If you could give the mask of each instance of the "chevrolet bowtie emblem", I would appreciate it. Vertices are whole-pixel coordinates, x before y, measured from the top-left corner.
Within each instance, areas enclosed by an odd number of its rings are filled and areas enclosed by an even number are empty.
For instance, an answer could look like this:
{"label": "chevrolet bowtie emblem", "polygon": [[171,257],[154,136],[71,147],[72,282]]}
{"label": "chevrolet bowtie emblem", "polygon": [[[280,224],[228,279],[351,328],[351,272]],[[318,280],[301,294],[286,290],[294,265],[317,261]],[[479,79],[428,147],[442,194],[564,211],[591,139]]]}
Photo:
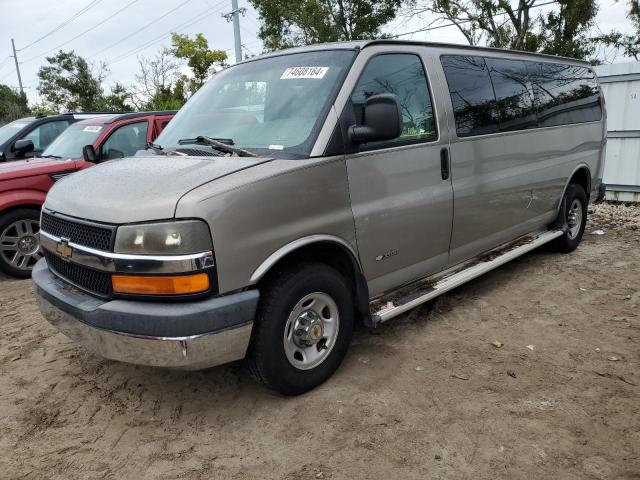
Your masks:
{"label": "chevrolet bowtie emblem", "polygon": [[73,252],[73,248],[69,246],[68,241],[69,240],[63,239],[57,244],[56,251],[56,252],[62,257],[67,260],[71,258]]}

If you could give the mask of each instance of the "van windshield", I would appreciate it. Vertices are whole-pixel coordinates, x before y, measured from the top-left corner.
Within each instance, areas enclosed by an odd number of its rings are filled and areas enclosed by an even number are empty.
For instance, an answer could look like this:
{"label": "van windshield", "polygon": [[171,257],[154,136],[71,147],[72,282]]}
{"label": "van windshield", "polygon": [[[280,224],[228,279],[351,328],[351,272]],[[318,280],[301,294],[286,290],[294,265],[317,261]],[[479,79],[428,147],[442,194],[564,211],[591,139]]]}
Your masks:
{"label": "van windshield", "polygon": [[69,127],[61,134],[46,148],[42,154],[43,157],[51,157],[63,159],[78,159],[83,157],[82,149],[86,145],[93,145],[95,141],[102,131],[103,127],[100,125],[89,125],[81,123],[76,123]]}
{"label": "van windshield", "polygon": [[[355,50],[332,50],[290,54],[251,61],[219,72],[186,103],[155,142],[166,149],[189,148],[184,140],[204,136],[231,142],[235,146],[263,155],[272,155],[277,152],[281,158],[292,158],[308,156],[316,136],[355,55]],[[198,144],[198,149],[207,149],[212,147]]]}

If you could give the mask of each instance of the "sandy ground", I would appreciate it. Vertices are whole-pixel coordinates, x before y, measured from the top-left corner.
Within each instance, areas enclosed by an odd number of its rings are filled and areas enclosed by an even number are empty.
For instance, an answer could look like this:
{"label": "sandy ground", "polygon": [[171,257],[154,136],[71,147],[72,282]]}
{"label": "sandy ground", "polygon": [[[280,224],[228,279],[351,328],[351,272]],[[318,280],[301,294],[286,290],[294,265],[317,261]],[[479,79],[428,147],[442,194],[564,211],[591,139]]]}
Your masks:
{"label": "sandy ground", "polygon": [[[640,479],[640,208],[597,206],[580,249],[568,256],[536,251],[374,331],[356,331],[350,352],[338,373],[321,388],[298,398],[284,398],[271,394],[252,382],[241,363],[197,373],[179,373],[114,363],[83,352],[43,320],[36,309],[29,281],[0,281],[0,478],[51,479],[148,479],[152,478],[223,479],[496,479]],[[491,344],[495,339],[505,343],[501,349]],[[589,234],[603,226],[605,235]]]}

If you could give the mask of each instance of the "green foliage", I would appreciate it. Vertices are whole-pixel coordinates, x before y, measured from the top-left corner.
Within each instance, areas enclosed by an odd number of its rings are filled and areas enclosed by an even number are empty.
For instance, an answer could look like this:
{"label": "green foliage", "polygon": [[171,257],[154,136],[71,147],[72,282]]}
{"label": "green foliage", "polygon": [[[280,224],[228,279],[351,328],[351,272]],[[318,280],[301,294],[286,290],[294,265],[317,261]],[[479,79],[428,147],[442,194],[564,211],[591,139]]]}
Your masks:
{"label": "green foliage", "polygon": [[111,88],[110,94],[101,96],[96,103],[97,111],[116,112],[129,112],[134,110],[130,104],[131,98],[131,93],[127,90],[125,86],[119,83],[115,83]]}
{"label": "green foliage", "polygon": [[187,77],[180,74],[180,64],[172,55],[169,49],[163,49],[152,58],[139,58],[140,72],[136,74],[137,88],[133,95],[133,103],[142,110],[177,110],[183,106],[187,98],[186,89]]}
{"label": "green foliage", "polygon": [[558,0],[559,10],[550,12],[546,17],[540,17],[541,30],[549,33],[540,39],[541,51],[545,53],[582,59],[592,56],[597,47],[597,42],[589,36],[589,32],[594,23],[598,8],[595,0]]}
{"label": "green foliage", "polygon": [[380,28],[388,22],[394,19],[397,11],[401,4],[401,0],[250,0],[251,4],[256,8],[261,18],[262,24],[259,34],[267,50],[275,50],[293,46],[327,42],[376,38],[381,37]]}
{"label": "green foliage", "polygon": [[5,85],[0,84],[0,125],[10,122],[19,118],[27,116],[30,113],[28,108],[26,95],[18,93],[9,87]]}
{"label": "green foliage", "polygon": [[616,32],[603,36],[601,40],[604,44],[611,46],[623,52],[624,56],[632,57],[636,60],[640,60],[640,0],[628,0],[629,10],[627,16],[635,30],[634,34],[624,34]]}
{"label": "green foliage", "polygon": [[173,86],[157,90],[148,102],[144,104],[143,110],[179,110],[187,101],[185,87],[186,78],[183,76],[177,79]]}
{"label": "green foliage", "polygon": [[591,57],[597,49],[598,45],[605,43],[602,37],[594,37],[590,35],[598,9],[597,0],[558,0],[548,14],[535,14],[534,8],[544,0],[518,0],[514,2],[507,0],[432,0],[425,6],[418,1],[413,8],[418,14],[426,11],[433,12],[454,24],[460,31],[471,45],[486,45],[494,47],[546,53],[583,59]]}
{"label": "green foliage", "polygon": [[176,33],[172,33],[172,47],[169,52],[177,58],[186,60],[193,74],[193,78],[186,81],[187,88],[191,93],[195,93],[204,83],[213,72],[215,67],[224,67],[227,59],[227,55],[225,51],[219,50],[210,50],[206,38],[199,32],[193,40],[187,35],[181,35]]}
{"label": "green foliage", "polygon": [[69,52],[59,51],[55,56],[46,58],[48,65],[40,68],[37,74],[40,80],[38,91],[43,98],[46,106],[56,111],[66,110],[71,111],[81,110],[86,111],[93,111],[98,110],[102,101],[102,89],[101,84],[105,74],[105,67],[98,74],[94,74],[85,59],[77,55],[73,51]]}

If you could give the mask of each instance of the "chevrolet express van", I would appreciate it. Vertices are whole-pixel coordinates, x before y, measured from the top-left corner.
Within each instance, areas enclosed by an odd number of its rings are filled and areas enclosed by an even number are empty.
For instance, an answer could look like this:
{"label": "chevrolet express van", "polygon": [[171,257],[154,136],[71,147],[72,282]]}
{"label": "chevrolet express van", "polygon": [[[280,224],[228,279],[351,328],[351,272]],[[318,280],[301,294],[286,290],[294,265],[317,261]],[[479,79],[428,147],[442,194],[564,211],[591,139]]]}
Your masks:
{"label": "chevrolet express van", "polygon": [[240,63],[219,73],[188,101],[158,138],[149,155],[109,162],[64,178],[53,186],[43,206],[40,239],[44,254],[31,275],[43,316],[69,337],[106,358],[137,364],[197,370],[245,358],[255,378],[283,394],[300,394],[322,383],[336,370],[345,355],[356,320],[373,327],[548,242],[561,252],[572,252],[580,242],[585,227],[588,202],[603,195],[602,176],[606,129],[601,91],[593,71],[582,61],[519,52],[432,43],[379,40],[312,46],[273,53]]}

